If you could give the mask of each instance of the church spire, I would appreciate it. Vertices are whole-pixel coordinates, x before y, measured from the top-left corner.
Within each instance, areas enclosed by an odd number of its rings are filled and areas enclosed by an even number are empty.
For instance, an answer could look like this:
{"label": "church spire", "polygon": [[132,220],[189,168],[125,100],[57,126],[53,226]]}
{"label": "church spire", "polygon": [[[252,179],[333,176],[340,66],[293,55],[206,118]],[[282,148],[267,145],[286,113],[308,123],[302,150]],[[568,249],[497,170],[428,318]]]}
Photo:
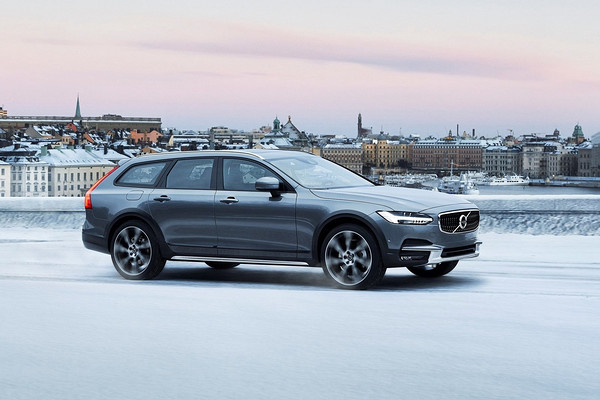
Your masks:
{"label": "church spire", "polygon": [[81,119],[80,104],[79,95],[78,93],[77,98],[76,111],[74,119]]}

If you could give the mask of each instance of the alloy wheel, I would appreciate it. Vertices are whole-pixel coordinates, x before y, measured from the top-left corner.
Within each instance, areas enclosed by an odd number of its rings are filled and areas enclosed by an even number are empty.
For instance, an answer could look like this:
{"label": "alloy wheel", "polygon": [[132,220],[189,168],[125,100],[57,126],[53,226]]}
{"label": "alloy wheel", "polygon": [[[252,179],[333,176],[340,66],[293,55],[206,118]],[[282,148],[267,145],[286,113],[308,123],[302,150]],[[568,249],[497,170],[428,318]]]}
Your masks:
{"label": "alloy wheel", "polygon": [[368,275],[371,269],[373,262],[373,254],[368,242],[359,233],[349,230],[344,230],[335,234],[329,241],[326,246],[325,253],[325,260],[326,267],[332,278],[342,285],[353,286],[358,284],[364,280]]}

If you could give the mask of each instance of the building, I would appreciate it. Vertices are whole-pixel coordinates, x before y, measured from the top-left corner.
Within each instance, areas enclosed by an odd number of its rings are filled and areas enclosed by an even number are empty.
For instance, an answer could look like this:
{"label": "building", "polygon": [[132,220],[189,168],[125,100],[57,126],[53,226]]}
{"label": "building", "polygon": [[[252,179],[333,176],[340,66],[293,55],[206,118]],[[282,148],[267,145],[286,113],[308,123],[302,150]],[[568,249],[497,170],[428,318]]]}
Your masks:
{"label": "building", "polygon": [[31,139],[37,139],[48,140],[55,139],[59,138],[62,134],[57,126],[49,125],[33,125],[28,127],[25,131],[25,135]]}
{"label": "building", "polygon": [[397,168],[404,168],[408,167],[408,163],[409,155],[408,157],[409,143],[403,140],[402,141],[380,140],[377,144],[377,160],[379,167],[382,167],[386,169]]}
{"label": "building", "polygon": [[482,171],[491,175],[495,175],[499,176],[507,174],[522,174],[522,156],[520,147],[510,146],[488,146],[483,150],[482,157]]}
{"label": "building", "polygon": [[574,128],[573,134],[572,135],[569,139],[570,142],[575,144],[578,145],[584,142],[585,140],[584,134],[582,128],[578,123]]}
{"label": "building", "polygon": [[229,145],[247,147],[246,145],[250,142],[250,138],[254,136],[251,135],[249,136],[242,132],[235,130],[231,130],[230,128],[222,126],[218,126],[214,127],[211,127],[208,133],[207,138],[214,143],[217,148],[220,146],[224,146],[224,147]]}
{"label": "building", "polygon": [[592,160],[593,149],[593,145],[591,141],[586,141],[577,147],[577,176],[584,177],[593,177]]}
{"label": "building", "polygon": [[132,143],[137,144],[157,144],[162,136],[163,137],[162,133],[158,132],[157,130],[153,130],[149,132],[143,131],[139,131],[135,129],[130,132],[130,139]]}
{"label": "building", "polygon": [[300,132],[291,121],[291,116],[288,116],[288,122],[282,126],[280,120],[276,117],[273,123],[273,128],[267,133],[263,137],[259,142],[260,146],[273,145],[280,149],[293,150],[308,150],[309,146],[309,138],[304,132]]}
{"label": "building", "polygon": [[592,177],[600,177],[600,131],[591,137],[591,141],[592,145],[590,168]]}
{"label": "building", "polygon": [[189,130],[182,133],[174,133],[169,137],[168,147],[172,149],[192,150],[196,150],[209,149],[210,143],[207,137],[208,135],[197,132],[192,130]]}
{"label": "building", "polygon": [[16,129],[27,128],[38,125],[66,125],[70,123],[77,122],[82,128],[107,131],[115,129],[136,129],[149,132],[153,130],[161,131],[162,123],[160,118],[132,117],[125,117],[115,114],[106,114],[96,117],[82,117],[80,109],[79,96],[78,95],[77,100],[75,115],[70,117],[68,116],[11,116],[3,110],[5,112],[0,112],[0,128],[5,129]]}
{"label": "building", "polygon": [[372,129],[363,128],[362,121],[362,116],[359,112],[358,116],[357,129],[357,139],[360,140],[366,138],[370,135],[372,134]]}
{"label": "building", "polygon": [[17,144],[0,149],[0,161],[10,164],[10,197],[48,197],[47,185],[48,165],[36,156],[36,150],[17,143]]}
{"label": "building", "polygon": [[363,154],[363,161],[366,167],[372,167],[384,169],[409,168],[410,151],[411,145],[407,140],[398,140],[394,141],[385,139],[375,139],[371,140],[367,140],[362,142]]}
{"label": "building", "polygon": [[469,139],[464,139],[454,136],[448,136],[441,139],[430,139],[422,140],[414,144],[412,148],[412,169],[417,170],[433,172],[464,171],[482,170],[483,146],[481,140]]}
{"label": "building", "polygon": [[321,150],[321,157],[337,163],[357,173],[363,173],[363,150],[361,144],[326,144]]}
{"label": "building", "polygon": [[92,147],[87,145],[85,149],[62,148],[58,149],[49,149],[43,145],[39,154],[39,160],[45,163],[48,167],[47,175],[48,191],[48,196],[55,197],[82,197],[85,193],[94,183],[108,172],[115,167],[114,163],[107,160],[100,155],[92,151]]}
{"label": "building", "polygon": [[291,121],[291,116],[288,116],[288,121],[281,127],[281,131],[292,143],[293,147],[306,148],[309,146],[309,139],[305,132],[301,132]]}
{"label": "building", "polygon": [[[106,114],[98,117],[82,117],[79,121],[82,126],[86,129],[109,131],[115,129],[137,129],[142,131],[161,130],[161,118],[125,117],[114,114]],[[0,128],[7,129],[17,129],[26,128],[36,125],[65,125],[74,121],[74,117],[54,116],[7,116],[5,117],[0,117]]]}
{"label": "building", "polygon": [[559,143],[550,143],[545,146],[544,153],[544,159],[545,171],[542,171],[542,177],[571,176],[577,176],[577,150],[573,147],[566,147]]}
{"label": "building", "polygon": [[11,183],[11,166],[8,162],[0,161],[0,197],[10,197],[11,195],[10,191]]}
{"label": "building", "polygon": [[559,176],[573,176],[577,175],[578,162],[577,149],[572,146],[566,146],[557,140],[552,141],[531,140],[522,144],[522,174],[535,179],[544,179]]}
{"label": "building", "polygon": [[522,175],[532,178],[543,178],[547,177],[546,170],[546,159],[544,153],[544,144],[539,142],[527,142],[523,143],[522,152]]}

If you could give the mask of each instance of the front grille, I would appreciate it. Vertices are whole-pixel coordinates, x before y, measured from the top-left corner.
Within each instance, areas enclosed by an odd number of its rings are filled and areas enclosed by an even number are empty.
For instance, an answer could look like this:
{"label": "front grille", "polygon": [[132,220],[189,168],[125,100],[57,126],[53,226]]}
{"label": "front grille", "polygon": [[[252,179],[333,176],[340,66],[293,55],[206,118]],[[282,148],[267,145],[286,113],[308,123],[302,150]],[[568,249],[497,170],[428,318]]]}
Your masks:
{"label": "front grille", "polygon": [[441,231],[448,233],[462,233],[474,231],[478,228],[479,224],[480,215],[478,210],[463,210],[459,211],[455,211],[439,214],[438,218]]}

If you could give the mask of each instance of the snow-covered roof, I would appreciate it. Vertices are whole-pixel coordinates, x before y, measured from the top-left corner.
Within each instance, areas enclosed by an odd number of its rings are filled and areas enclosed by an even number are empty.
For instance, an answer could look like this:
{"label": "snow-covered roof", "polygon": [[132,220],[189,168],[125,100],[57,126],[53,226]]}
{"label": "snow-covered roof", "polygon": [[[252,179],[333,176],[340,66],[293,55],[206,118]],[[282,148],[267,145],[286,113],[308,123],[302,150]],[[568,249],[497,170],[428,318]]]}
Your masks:
{"label": "snow-covered roof", "polygon": [[133,146],[131,145],[125,140],[117,140],[119,141],[114,141],[112,144],[112,146],[116,147],[121,146],[125,147],[129,147]]}
{"label": "snow-covered roof", "polygon": [[62,148],[60,149],[53,149],[47,150],[46,154],[40,153],[38,155],[39,159],[47,163],[52,166],[110,166],[115,164],[101,157],[95,152],[84,149],[66,149]]}
{"label": "snow-covered roof", "polygon": [[49,165],[45,162],[41,161],[36,157],[26,156],[10,156],[5,158],[6,162],[12,165],[29,165],[42,166],[46,166]]}
{"label": "snow-covered roof", "polygon": [[436,145],[440,145],[445,146],[443,145],[454,146],[479,146],[483,147],[487,145],[485,140],[473,139],[462,139],[454,137],[452,140],[438,139],[429,139],[421,140],[415,143],[415,146]]}
{"label": "snow-covered roof", "polygon": [[110,161],[115,162],[117,162],[124,159],[128,159],[129,157],[116,151],[112,149],[107,149],[107,151],[105,155],[104,150],[105,149],[101,148],[99,149],[95,149],[91,150],[93,154],[94,154],[100,158]]}
{"label": "snow-covered roof", "polygon": [[183,136],[179,135],[175,136],[175,134],[172,138],[172,142],[175,143],[188,143],[195,142],[199,144],[208,144],[209,142],[210,141],[205,138],[203,138],[199,136],[187,136],[183,135]]}
{"label": "snow-covered roof", "polygon": [[140,149],[134,148],[136,149],[126,148],[124,149],[123,150],[124,154],[130,158],[133,158],[140,154]]}
{"label": "snow-covered roof", "polygon": [[255,144],[255,148],[257,148],[259,147],[263,149],[274,150],[280,149],[275,145],[273,144],[266,144],[260,143],[256,145]]}
{"label": "snow-covered roof", "polygon": [[507,151],[508,149],[508,147],[507,146],[495,145],[490,145],[484,150],[489,151]]}
{"label": "snow-covered roof", "polygon": [[362,145],[359,143],[352,143],[350,144],[328,144],[323,147],[325,149],[361,149]]}
{"label": "snow-covered roof", "polygon": [[487,152],[506,152],[510,151],[515,152],[520,152],[522,148],[515,146],[495,145],[493,145],[483,149]]}
{"label": "snow-covered roof", "polygon": [[226,144],[225,146],[226,148],[231,150],[242,149],[246,149],[248,148],[247,144]]}
{"label": "snow-covered roof", "polygon": [[293,143],[287,137],[273,136],[269,137],[265,136],[260,142],[261,145],[270,144],[272,144],[280,148],[283,147],[293,147]]}

